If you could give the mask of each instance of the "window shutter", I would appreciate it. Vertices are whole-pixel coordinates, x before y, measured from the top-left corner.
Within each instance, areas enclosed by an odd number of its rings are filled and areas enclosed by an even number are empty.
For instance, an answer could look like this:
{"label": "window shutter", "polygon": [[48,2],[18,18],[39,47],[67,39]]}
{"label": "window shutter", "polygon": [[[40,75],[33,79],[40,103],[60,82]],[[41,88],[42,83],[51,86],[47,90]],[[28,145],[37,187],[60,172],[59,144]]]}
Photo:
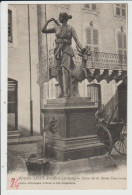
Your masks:
{"label": "window shutter", "polygon": [[98,100],[98,87],[96,86],[93,87],[94,91],[94,95],[93,93],[94,97],[95,98],[93,98],[96,103]]}
{"label": "window shutter", "polygon": [[126,15],[126,10],[124,9],[122,9],[122,16],[125,17]]}
{"label": "window shutter", "polygon": [[85,6],[84,4],[85,8],[90,9],[90,4],[85,4]]}
{"label": "window shutter", "polygon": [[127,60],[127,52],[128,51],[124,50],[124,60]]}
{"label": "window shutter", "polygon": [[91,44],[91,29],[89,28],[86,29],[87,37],[87,44]]}
{"label": "window shutter", "polygon": [[116,15],[119,16],[120,16],[120,8],[118,7],[116,7]]}
{"label": "window shutter", "polygon": [[126,49],[126,35],[124,33],[123,38],[123,48]]}
{"label": "window shutter", "polygon": [[102,99],[101,98],[99,91],[102,89],[100,89],[100,85],[94,84],[89,84],[91,85],[87,85],[87,97],[90,97],[92,102],[96,102]]}
{"label": "window shutter", "polygon": [[12,42],[12,11],[10,10],[8,10],[8,41],[11,42]]}
{"label": "window shutter", "polygon": [[120,32],[118,35],[118,48],[123,48],[122,41],[122,34]]}
{"label": "window shutter", "polygon": [[94,29],[93,30],[93,45],[98,45],[98,30]]}
{"label": "window shutter", "polygon": [[119,49],[118,53],[119,51],[119,63],[122,63],[123,57],[123,50]]}
{"label": "window shutter", "polygon": [[92,4],[92,10],[96,10],[96,4]]}

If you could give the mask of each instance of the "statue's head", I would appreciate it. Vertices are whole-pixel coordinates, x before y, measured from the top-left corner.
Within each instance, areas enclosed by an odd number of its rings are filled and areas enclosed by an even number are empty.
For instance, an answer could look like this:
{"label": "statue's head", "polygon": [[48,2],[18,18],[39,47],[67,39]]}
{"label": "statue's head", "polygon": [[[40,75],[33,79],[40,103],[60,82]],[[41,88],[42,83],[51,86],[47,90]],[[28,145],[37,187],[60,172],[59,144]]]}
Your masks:
{"label": "statue's head", "polygon": [[59,17],[59,19],[60,23],[67,22],[70,18],[71,20],[72,16],[67,14],[66,12],[60,12]]}

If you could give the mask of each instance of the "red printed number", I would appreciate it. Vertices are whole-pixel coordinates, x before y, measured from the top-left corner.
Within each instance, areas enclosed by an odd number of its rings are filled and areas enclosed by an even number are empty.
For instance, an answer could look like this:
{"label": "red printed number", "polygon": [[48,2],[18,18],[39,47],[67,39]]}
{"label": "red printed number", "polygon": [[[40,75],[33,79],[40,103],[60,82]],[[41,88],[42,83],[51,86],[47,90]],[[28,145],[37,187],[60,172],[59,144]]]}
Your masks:
{"label": "red printed number", "polygon": [[11,181],[11,186],[9,187],[18,189],[19,183],[18,182],[19,178],[15,179],[16,178],[12,178]]}

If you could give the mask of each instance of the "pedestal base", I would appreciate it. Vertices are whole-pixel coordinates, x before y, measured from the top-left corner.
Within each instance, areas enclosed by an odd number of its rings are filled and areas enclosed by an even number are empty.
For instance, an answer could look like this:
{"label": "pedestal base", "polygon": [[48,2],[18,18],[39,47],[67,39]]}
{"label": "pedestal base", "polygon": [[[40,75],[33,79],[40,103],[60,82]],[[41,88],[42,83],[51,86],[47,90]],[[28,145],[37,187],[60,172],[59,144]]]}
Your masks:
{"label": "pedestal base", "polygon": [[97,110],[97,106],[94,102],[90,102],[89,98],[80,98],[74,97],[72,98],[62,98],[54,100],[48,100],[46,106],[41,110],[44,114],[44,125],[47,130],[46,137],[46,156],[57,160],[58,161],[63,161],[72,160],[90,157],[105,154],[105,150],[104,145],[100,143],[96,135],[96,130],[95,113]]}
{"label": "pedestal base", "polygon": [[99,141],[96,135],[87,136],[70,138],[57,139],[57,138],[49,136],[46,136],[46,153],[45,151],[46,157],[55,159],[58,161],[64,161],[71,160],[80,159],[88,157],[96,156],[105,154],[106,152],[104,145],[101,143]]}
{"label": "pedestal base", "polygon": [[43,160],[39,159],[34,162],[30,161],[27,164],[28,174],[31,175],[74,175],[92,173],[96,173],[101,171],[105,171],[109,169],[111,170],[112,169],[116,168],[116,163],[114,159],[111,156],[107,155],[102,155],[104,156],[99,156],[82,159],[72,160],[64,162],[58,162],[54,160],[50,160],[46,159]]}
{"label": "pedestal base", "polygon": [[72,175],[79,174],[96,173],[101,171],[105,171],[109,169],[111,170],[117,167],[116,165],[116,161],[110,156],[106,154],[107,155],[92,157],[85,159],[79,159],[70,161],[62,162],[55,162],[50,161],[50,169],[49,173],[52,175],[59,175],[57,174],[64,175]]}

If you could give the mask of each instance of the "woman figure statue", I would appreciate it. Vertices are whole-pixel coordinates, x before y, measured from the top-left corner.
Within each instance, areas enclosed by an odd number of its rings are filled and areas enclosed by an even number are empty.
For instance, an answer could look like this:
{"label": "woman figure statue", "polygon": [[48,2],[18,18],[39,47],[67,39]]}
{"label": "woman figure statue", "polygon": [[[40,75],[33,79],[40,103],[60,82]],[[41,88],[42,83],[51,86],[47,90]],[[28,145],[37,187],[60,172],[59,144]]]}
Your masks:
{"label": "woman figure statue", "polygon": [[[60,97],[66,97],[77,96],[79,95],[78,88],[78,82],[72,82],[72,78],[71,73],[75,66],[73,59],[74,54],[73,50],[71,46],[72,42],[72,38],[74,39],[78,48],[82,51],[83,51],[82,45],[81,44],[78,39],[76,32],[73,27],[67,24],[68,20],[72,18],[73,17],[65,12],[59,14],[59,22],[53,18],[49,19],[44,26],[42,30],[43,33],[54,33],[56,34],[56,38],[55,43],[56,43],[56,47],[54,51],[55,61],[56,59],[56,65],[58,73],[57,75],[59,83],[61,88],[61,92]],[[47,28],[48,24],[53,21],[56,23],[56,27],[48,29]]]}

